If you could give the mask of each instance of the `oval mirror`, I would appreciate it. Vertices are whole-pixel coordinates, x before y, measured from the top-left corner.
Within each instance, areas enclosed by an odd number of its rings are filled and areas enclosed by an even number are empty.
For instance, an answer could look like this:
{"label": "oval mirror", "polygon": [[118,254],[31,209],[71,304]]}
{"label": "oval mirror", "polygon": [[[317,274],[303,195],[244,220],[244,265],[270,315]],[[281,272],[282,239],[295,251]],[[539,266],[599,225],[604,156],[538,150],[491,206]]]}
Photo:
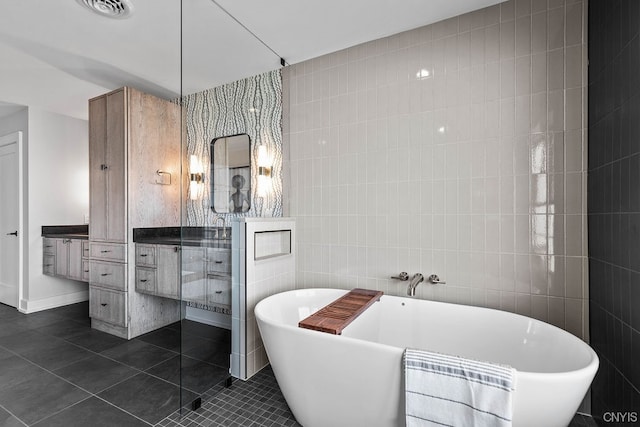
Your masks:
{"label": "oval mirror", "polygon": [[241,213],[249,211],[251,206],[251,168],[250,139],[247,134],[240,134],[215,138],[211,141],[211,192],[212,210],[217,213]]}

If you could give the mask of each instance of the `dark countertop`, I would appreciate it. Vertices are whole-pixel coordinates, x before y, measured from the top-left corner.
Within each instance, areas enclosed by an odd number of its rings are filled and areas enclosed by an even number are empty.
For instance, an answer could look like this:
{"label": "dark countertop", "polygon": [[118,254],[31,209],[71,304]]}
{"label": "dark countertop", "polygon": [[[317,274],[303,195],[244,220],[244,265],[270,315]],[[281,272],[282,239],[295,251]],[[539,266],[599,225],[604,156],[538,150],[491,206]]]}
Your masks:
{"label": "dark countertop", "polygon": [[83,224],[81,225],[67,225],[45,226],[41,226],[41,233],[42,237],[57,238],[67,238],[87,240],[88,238],[88,224]]}
{"label": "dark countertop", "polygon": [[229,249],[231,248],[231,230],[226,228],[228,239],[214,239],[213,236],[221,233],[221,227],[154,227],[150,228],[133,228],[133,239],[135,243],[158,244],[187,246],[206,247]]}

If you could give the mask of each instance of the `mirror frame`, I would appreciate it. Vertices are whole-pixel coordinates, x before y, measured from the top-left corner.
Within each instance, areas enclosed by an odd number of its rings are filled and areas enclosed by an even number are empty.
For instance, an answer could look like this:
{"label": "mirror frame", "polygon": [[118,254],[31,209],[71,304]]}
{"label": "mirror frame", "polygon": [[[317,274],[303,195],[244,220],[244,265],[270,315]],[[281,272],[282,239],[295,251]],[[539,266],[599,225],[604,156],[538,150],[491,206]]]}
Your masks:
{"label": "mirror frame", "polygon": [[[210,145],[210,168],[209,172],[211,177],[210,182],[210,208],[214,213],[225,214],[244,214],[250,211],[253,206],[253,176],[254,162],[252,152],[251,136],[247,132],[230,135],[212,138]],[[238,212],[230,210],[226,212],[218,212],[215,207],[215,194],[214,187],[215,183],[214,174],[214,145],[217,140],[236,137],[238,136],[246,136],[248,140],[249,170],[248,205],[248,209]]]}

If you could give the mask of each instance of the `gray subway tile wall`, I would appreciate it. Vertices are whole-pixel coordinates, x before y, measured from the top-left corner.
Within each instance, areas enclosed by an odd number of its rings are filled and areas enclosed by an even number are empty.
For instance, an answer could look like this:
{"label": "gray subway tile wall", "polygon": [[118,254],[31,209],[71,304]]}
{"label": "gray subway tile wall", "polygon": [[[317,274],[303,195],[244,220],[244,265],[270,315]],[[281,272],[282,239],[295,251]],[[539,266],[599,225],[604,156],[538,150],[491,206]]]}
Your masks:
{"label": "gray subway tile wall", "polygon": [[544,1],[514,0],[306,61],[284,69],[284,138],[289,154],[290,215],[296,217],[298,228],[297,278],[299,287],[375,288],[394,295],[406,293],[406,285],[388,278],[402,271],[440,274],[447,286],[419,285],[417,297],[504,309],[548,321],[588,340],[586,189],[586,2],[566,0]]}

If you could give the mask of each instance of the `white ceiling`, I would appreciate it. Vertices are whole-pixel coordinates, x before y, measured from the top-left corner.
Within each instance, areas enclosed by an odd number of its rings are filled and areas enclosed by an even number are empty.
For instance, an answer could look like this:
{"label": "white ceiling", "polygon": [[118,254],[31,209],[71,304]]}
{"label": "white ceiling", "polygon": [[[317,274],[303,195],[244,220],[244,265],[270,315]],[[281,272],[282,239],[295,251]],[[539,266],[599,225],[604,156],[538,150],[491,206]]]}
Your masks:
{"label": "white ceiling", "polygon": [[[131,0],[135,9],[131,17],[120,20],[104,18],[85,9],[73,0],[3,0],[3,11],[0,15],[0,115],[8,111],[6,103],[31,106],[79,118],[87,118],[87,99],[127,84],[166,98],[196,92],[280,67],[280,56],[292,64],[368,41],[424,25],[498,3],[502,0],[268,0]],[[248,28],[276,53],[267,48],[237,22]]]}

